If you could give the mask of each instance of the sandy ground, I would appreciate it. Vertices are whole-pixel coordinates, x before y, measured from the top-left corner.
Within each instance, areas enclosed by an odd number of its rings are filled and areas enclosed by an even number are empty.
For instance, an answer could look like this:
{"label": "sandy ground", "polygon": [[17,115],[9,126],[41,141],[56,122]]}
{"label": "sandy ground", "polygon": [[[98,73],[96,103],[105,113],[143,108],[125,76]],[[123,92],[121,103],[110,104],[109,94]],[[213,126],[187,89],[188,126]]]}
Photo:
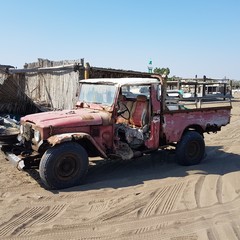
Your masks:
{"label": "sandy ground", "polygon": [[37,172],[33,170],[26,172],[17,170],[0,155],[0,239],[90,239],[94,240],[109,239],[169,239],[173,240],[220,239],[224,240],[231,239],[240,239],[240,186],[239,182],[240,176],[240,95],[233,102],[231,123],[216,134],[205,135],[207,157],[199,166],[185,167],[177,165],[174,161],[174,153],[163,151],[154,154],[129,161],[111,161],[93,160],[85,185],[80,186],[60,191],[47,191],[41,185]]}

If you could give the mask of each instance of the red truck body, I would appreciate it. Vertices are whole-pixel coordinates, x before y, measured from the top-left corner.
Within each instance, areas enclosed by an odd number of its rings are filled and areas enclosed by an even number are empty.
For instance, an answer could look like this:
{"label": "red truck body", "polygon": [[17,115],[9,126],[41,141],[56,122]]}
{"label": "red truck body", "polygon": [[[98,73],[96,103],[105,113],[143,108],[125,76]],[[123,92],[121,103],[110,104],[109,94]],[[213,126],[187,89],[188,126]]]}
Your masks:
{"label": "red truck body", "polygon": [[176,148],[176,160],[183,165],[190,165],[199,163],[203,158],[205,149],[204,138],[204,132],[216,132],[230,122],[231,101],[224,95],[221,100],[218,95],[210,98],[196,97],[187,99],[177,96],[172,97],[168,94],[166,81],[160,76],[156,76],[152,78],[95,79],[89,79],[81,81],[79,99],[75,109],[40,113],[25,116],[21,120],[19,143],[13,146],[6,146],[2,149],[6,154],[7,158],[19,168],[39,166],[40,177],[47,188],[61,188],[70,187],[81,183],[87,173],[89,157],[94,156],[100,156],[104,158],[113,158],[130,159],[141,155],[145,153],[171,146]]}

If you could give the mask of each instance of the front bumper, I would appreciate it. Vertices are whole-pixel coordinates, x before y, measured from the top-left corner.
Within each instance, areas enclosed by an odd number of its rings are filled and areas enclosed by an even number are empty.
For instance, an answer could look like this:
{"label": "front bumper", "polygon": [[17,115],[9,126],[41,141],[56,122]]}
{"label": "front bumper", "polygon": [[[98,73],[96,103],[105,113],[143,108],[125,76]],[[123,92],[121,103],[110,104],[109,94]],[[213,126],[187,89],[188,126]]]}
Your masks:
{"label": "front bumper", "polygon": [[9,152],[5,152],[5,156],[7,160],[19,170],[20,170],[24,169],[25,165],[24,162],[25,161],[13,153]]}
{"label": "front bumper", "polygon": [[4,154],[6,159],[19,170],[28,169],[33,167],[34,168],[40,167],[39,166],[40,160],[42,156],[42,155],[37,152],[36,152],[25,147],[17,144],[5,144],[1,145],[0,143],[0,149],[3,154]]}
{"label": "front bumper", "polygon": [[0,144],[0,149],[5,156],[6,159],[13,165],[18,169],[21,170],[25,167],[24,160],[24,159],[20,157],[13,153],[12,149],[12,145]]}

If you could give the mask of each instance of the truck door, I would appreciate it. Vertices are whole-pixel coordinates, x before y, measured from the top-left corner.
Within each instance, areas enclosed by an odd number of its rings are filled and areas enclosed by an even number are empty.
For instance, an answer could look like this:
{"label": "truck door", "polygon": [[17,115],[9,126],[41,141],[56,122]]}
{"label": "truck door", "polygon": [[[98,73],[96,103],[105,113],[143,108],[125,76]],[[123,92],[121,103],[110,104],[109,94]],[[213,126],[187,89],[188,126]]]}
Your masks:
{"label": "truck door", "polygon": [[161,121],[161,85],[159,84],[152,84],[150,90],[150,102],[151,114],[149,123],[150,125],[150,135],[149,139],[145,142],[145,145],[150,149],[158,149],[160,142]]}

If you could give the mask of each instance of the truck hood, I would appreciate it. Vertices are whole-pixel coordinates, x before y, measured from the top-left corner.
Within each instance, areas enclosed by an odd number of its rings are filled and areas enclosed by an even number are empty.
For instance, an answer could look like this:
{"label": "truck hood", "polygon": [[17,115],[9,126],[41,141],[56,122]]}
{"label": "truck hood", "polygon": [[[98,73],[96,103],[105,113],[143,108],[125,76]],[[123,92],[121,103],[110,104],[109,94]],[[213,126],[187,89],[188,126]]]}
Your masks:
{"label": "truck hood", "polygon": [[73,126],[75,127],[82,126],[97,125],[101,125],[105,119],[105,122],[108,121],[109,115],[107,112],[104,112],[96,110],[91,109],[87,109],[81,108],[83,109],[71,110],[53,111],[49,112],[39,113],[29,115],[25,115],[27,116],[21,118],[21,122],[30,122],[36,124],[38,127],[45,128],[50,126],[55,127],[62,127],[60,126],[69,127]]}

